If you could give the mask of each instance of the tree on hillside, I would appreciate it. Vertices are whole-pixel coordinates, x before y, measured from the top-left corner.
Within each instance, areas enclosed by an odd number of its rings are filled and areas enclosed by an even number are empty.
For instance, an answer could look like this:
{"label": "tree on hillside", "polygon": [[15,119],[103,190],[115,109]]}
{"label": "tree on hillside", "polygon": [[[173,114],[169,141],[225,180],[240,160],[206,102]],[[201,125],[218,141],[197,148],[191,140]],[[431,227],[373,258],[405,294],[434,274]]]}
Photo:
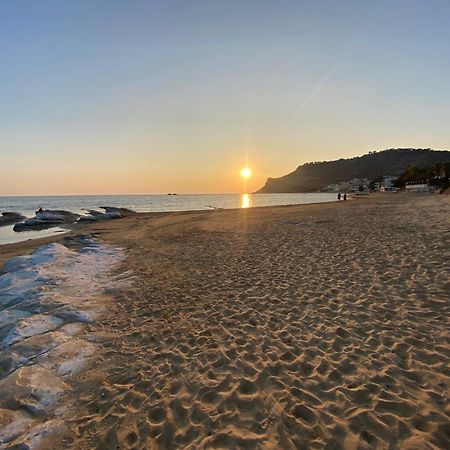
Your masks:
{"label": "tree on hillside", "polygon": [[438,187],[444,187],[448,185],[448,183],[450,172],[450,163],[437,163],[437,164],[426,166],[422,168],[419,168],[415,166],[408,166],[406,169],[394,183],[394,186],[403,190],[408,183],[426,183]]}
{"label": "tree on hillside", "polygon": [[376,183],[379,183],[383,181],[383,176],[379,175],[370,181],[369,185],[369,189],[373,191],[375,188]]}

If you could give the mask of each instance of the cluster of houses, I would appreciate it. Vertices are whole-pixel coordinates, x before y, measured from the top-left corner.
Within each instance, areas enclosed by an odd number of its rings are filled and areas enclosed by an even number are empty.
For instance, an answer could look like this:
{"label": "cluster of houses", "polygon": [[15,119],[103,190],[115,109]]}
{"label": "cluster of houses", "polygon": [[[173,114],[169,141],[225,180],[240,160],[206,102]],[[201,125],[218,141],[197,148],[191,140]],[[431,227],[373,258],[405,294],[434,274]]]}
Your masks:
{"label": "cluster of houses", "polygon": [[366,178],[363,179],[355,178],[349,181],[342,181],[338,183],[334,183],[327,186],[321,191],[325,192],[360,192],[369,191],[370,180]]}
{"label": "cluster of houses", "polygon": [[[322,192],[352,192],[361,193],[374,191],[379,192],[387,192],[400,190],[394,186],[394,184],[398,177],[396,176],[384,176],[382,180],[371,182],[373,181],[366,178],[361,179],[355,178],[349,181],[343,181],[338,183],[330,184],[323,189]],[[427,181],[421,182],[414,181],[416,182],[406,183],[405,187],[406,191],[415,192],[427,192],[431,189]]]}
{"label": "cluster of houses", "polygon": [[394,182],[396,181],[398,177],[394,176],[385,176],[382,181],[378,181],[374,183],[374,191],[378,191],[382,192],[387,191],[393,191],[397,190],[394,186]]}

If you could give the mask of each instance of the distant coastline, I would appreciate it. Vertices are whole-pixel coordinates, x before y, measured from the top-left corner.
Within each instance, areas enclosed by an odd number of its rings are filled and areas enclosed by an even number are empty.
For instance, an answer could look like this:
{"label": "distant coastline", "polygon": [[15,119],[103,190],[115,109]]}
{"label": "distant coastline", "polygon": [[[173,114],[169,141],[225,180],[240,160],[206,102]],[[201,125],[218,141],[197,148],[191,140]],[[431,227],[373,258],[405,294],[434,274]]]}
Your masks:
{"label": "distant coastline", "polygon": [[264,186],[256,192],[261,193],[282,193],[295,192],[302,193],[323,191],[329,185],[349,182],[353,179],[372,181],[386,176],[392,178],[399,176],[410,166],[421,168],[439,163],[450,163],[450,151],[446,150],[418,149],[391,149],[373,152],[358,157],[328,161],[307,163],[300,166],[292,172],[279,178],[268,178]]}

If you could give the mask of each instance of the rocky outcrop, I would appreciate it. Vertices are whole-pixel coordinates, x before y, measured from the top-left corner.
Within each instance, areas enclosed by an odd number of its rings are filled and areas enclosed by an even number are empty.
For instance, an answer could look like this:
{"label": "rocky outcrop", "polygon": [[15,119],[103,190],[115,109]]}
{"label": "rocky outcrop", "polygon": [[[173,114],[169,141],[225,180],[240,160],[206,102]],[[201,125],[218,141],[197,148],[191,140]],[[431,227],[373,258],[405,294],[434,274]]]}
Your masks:
{"label": "rocky outcrop", "polygon": [[[11,223],[15,223],[14,231],[18,232],[34,230],[40,230],[78,222],[93,222],[120,218],[136,213],[133,211],[126,208],[107,206],[100,207],[106,211],[104,212],[93,210],[87,210],[88,214],[81,216],[78,214],[62,210],[41,210],[37,211],[35,217],[27,219],[22,222],[18,221],[23,219],[23,216]],[[9,215],[13,213],[5,213]]]}
{"label": "rocky outcrop", "polygon": [[106,211],[104,213],[99,211],[93,210],[88,210],[89,215],[81,216],[77,222],[93,222],[121,218],[128,216],[136,213],[129,209],[116,207],[102,206],[101,208]]}
{"label": "rocky outcrop", "polygon": [[100,208],[105,210],[107,214],[108,213],[114,213],[123,215],[123,216],[136,213],[134,211],[130,209],[120,207],[102,206]]}
{"label": "rocky outcrop", "polygon": [[39,230],[59,226],[65,224],[70,224],[74,223],[80,216],[76,214],[69,211],[57,210],[44,210],[36,212],[35,217],[27,219],[24,221],[16,224],[13,229],[17,232],[33,230]]}
{"label": "rocky outcrop", "polygon": [[15,212],[3,212],[1,217],[0,215],[0,226],[3,226],[12,225],[21,221],[25,219],[25,216]]}

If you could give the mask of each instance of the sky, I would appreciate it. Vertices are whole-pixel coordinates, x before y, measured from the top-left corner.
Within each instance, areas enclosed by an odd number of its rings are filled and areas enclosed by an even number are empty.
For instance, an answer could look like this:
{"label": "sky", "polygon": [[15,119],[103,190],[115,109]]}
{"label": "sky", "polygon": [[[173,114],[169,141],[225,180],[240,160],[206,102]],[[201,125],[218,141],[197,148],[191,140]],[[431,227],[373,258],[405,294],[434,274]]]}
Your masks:
{"label": "sky", "polygon": [[[0,5],[0,195],[195,193],[218,193],[252,191],[262,186],[266,178],[284,175],[305,162],[336,159],[388,148],[407,147],[450,149],[450,0],[265,1],[75,0],[1,0]],[[247,163],[254,172],[245,188],[239,172]]]}

